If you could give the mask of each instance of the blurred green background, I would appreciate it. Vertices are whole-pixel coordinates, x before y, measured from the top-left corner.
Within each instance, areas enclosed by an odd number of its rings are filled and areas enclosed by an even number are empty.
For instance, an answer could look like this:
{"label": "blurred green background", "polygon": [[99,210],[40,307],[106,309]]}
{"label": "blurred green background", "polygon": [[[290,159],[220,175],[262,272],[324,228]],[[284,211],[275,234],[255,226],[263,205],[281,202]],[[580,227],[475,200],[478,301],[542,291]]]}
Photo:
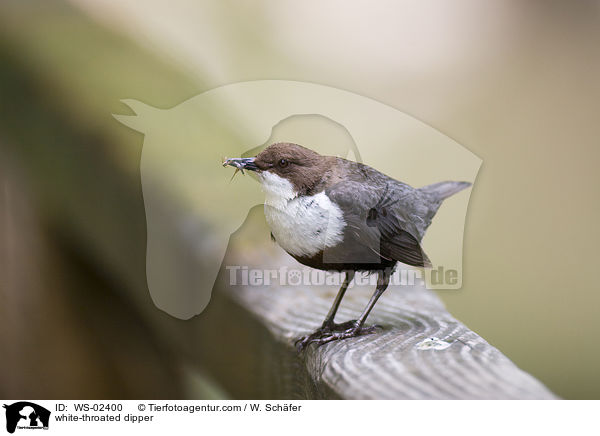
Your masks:
{"label": "blurred green background", "polygon": [[0,351],[0,397],[63,398],[213,398],[227,395],[199,368],[191,368],[173,345],[185,324],[155,309],[145,287],[145,217],[138,171],[143,137],[114,120],[110,114],[129,112],[120,99],[139,99],[154,107],[168,108],[202,92],[232,82],[262,79],[283,79],[319,83],[365,95],[406,112],[452,138],[484,160],[471,199],[465,231],[463,290],[439,292],[450,312],[563,398],[600,398],[600,356],[596,335],[600,333],[600,290],[596,280],[600,220],[598,163],[600,159],[600,1],[381,2],[193,1],[74,0],[70,2],[5,0],[0,5]]}

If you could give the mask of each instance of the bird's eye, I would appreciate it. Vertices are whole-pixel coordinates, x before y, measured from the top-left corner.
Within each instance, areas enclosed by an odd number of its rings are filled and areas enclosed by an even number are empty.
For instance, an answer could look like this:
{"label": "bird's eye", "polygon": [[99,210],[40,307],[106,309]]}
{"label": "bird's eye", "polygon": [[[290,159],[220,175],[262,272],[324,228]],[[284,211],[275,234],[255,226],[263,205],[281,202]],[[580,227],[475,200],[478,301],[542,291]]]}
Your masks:
{"label": "bird's eye", "polygon": [[287,167],[289,163],[288,160],[284,159],[280,159],[278,163],[279,167],[283,168]]}

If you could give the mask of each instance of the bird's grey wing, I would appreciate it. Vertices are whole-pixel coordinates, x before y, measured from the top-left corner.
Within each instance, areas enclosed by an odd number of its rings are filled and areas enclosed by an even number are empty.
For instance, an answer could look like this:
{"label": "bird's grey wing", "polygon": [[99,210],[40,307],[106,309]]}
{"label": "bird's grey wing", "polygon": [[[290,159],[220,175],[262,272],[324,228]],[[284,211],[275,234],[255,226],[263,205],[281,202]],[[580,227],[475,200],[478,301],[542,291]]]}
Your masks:
{"label": "bird's grey wing", "polygon": [[382,179],[382,183],[371,184],[367,185],[358,181],[342,181],[326,190],[326,194],[342,209],[347,223],[345,238],[350,238],[353,243],[361,245],[378,254],[384,259],[398,261],[415,266],[430,266],[430,262],[420,246],[420,236],[417,229],[411,220],[411,216],[403,211],[402,197],[410,194],[397,189],[396,182],[391,179],[386,180]]}

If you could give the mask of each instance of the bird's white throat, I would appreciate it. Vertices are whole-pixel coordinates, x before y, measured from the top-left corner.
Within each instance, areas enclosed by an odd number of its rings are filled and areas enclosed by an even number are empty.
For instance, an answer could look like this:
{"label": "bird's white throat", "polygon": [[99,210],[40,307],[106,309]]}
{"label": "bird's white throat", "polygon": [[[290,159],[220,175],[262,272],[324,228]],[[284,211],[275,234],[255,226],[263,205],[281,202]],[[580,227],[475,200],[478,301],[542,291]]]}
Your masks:
{"label": "bird's white throat", "polygon": [[346,225],[341,209],[323,192],[310,196],[299,196],[292,185],[288,180],[265,170],[259,176],[265,196],[265,217],[278,244],[288,252],[293,255],[310,257],[329,247],[336,245],[343,240],[343,230]]}
{"label": "bird's white throat", "polygon": [[278,208],[285,208],[288,201],[297,197],[297,193],[294,189],[293,185],[288,180],[268,171],[264,171],[258,174],[261,182],[262,188],[265,194],[265,204]]}

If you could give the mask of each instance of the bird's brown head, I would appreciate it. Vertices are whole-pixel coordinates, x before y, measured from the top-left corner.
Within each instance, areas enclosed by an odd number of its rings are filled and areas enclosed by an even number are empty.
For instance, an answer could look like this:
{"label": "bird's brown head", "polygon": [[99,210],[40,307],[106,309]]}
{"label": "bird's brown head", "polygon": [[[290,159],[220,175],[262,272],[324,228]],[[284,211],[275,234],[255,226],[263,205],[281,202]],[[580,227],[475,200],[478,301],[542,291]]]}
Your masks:
{"label": "bird's brown head", "polygon": [[290,183],[296,195],[303,195],[309,193],[322,181],[324,173],[330,168],[332,157],[324,156],[297,144],[289,143],[275,143],[266,148],[254,158],[227,159],[223,165],[230,165],[240,169],[245,169],[256,171],[265,187],[269,182],[274,183],[279,179],[284,179]]}

